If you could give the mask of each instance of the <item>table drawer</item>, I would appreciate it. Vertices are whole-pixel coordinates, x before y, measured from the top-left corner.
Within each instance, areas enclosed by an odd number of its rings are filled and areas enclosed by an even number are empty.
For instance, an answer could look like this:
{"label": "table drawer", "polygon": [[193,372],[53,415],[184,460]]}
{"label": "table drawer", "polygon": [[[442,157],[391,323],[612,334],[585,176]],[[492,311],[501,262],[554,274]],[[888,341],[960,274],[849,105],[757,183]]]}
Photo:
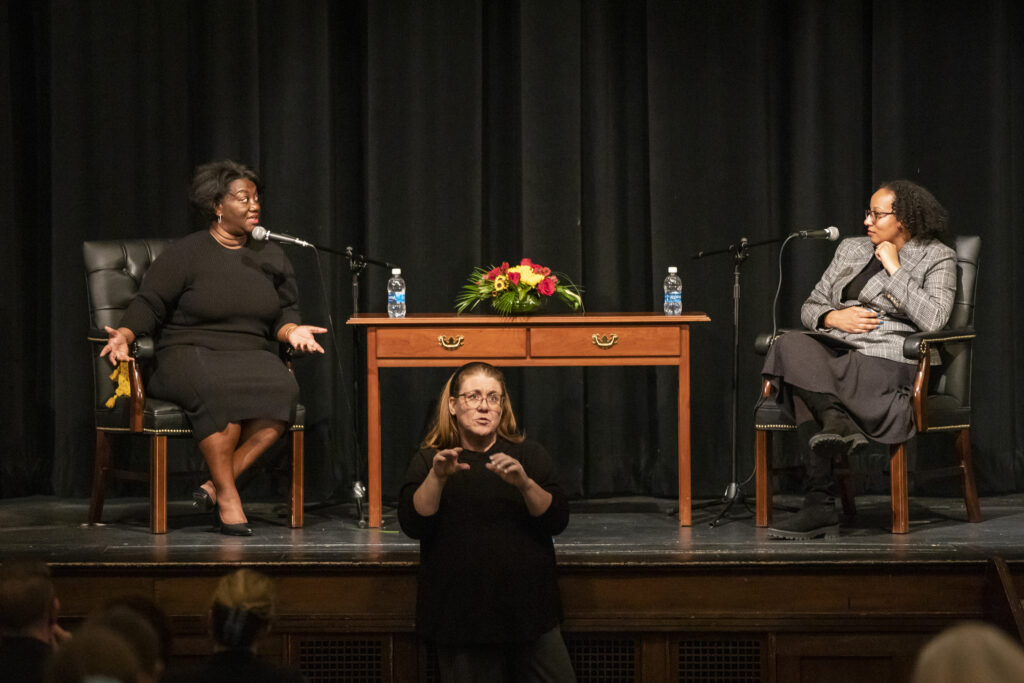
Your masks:
{"label": "table drawer", "polygon": [[536,327],[531,330],[530,350],[533,357],[651,357],[678,356],[680,352],[680,332],[678,326],[622,326],[611,325],[599,327],[569,326]]}
{"label": "table drawer", "polygon": [[378,328],[377,333],[377,358],[413,358],[486,357],[493,358],[526,357],[526,331],[523,327],[518,329],[474,328],[439,328],[406,328],[398,329]]}

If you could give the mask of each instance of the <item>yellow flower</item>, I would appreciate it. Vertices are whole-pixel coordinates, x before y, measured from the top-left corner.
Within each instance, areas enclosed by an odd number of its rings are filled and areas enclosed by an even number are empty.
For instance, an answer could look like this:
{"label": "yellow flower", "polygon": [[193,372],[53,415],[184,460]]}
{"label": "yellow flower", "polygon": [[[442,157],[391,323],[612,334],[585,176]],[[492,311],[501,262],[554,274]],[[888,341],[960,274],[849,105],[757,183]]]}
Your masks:
{"label": "yellow flower", "polygon": [[502,291],[508,289],[508,279],[506,275],[499,275],[494,279],[493,289],[496,291]]}
{"label": "yellow flower", "polygon": [[509,272],[518,272],[520,275],[520,281],[530,287],[534,287],[545,278],[543,275],[538,274],[533,271],[532,267],[522,265],[509,268]]}

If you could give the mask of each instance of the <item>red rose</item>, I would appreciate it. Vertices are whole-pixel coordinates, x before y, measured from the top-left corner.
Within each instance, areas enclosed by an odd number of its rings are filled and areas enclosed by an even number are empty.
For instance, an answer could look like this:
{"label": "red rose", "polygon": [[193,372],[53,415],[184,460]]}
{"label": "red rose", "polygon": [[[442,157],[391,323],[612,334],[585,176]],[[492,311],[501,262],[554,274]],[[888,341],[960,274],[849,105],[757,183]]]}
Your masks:
{"label": "red rose", "polygon": [[521,275],[518,271],[513,271],[508,273],[508,278],[510,282],[514,285],[518,285],[520,283]]}
{"label": "red rose", "polygon": [[521,261],[520,265],[525,266],[533,266],[531,259],[527,258],[523,258]]}
{"label": "red rose", "polygon": [[502,273],[507,273],[510,267],[508,262],[502,262],[500,269]]}
{"label": "red rose", "polygon": [[496,267],[487,273],[486,278],[490,280],[494,280],[501,272],[499,268]]}
{"label": "red rose", "polygon": [[549,296],[555,294],[556,285],[555,281],[551,278],[546,278],[537,284],[537,289],[540,295]]}

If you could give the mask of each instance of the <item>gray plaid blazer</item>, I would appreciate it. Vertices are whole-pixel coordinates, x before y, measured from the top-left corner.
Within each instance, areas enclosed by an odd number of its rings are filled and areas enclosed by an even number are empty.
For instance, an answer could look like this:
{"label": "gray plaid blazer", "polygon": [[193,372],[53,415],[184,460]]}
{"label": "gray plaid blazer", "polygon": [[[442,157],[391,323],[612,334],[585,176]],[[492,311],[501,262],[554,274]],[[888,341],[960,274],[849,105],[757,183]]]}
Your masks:
{"label": "gray plaid blazer", "polygon": [[[839,245],[832,261],[801,308],[801,321],[808,329],[833,335],[855,345],[863,354],[902,362],[915,363],[903,355],[903,340],[907,335],[920,331],[930,332],[942,329],[949,320],[956,291],[956,251],[936,240],[921,241],[914,239],[904,245],[899,253],[901,267],[891,277],[884,269],[877,273],[866,283],[857,300],[842,300],[842,290],[874,257],[874,246],[867,236],[845,239]],[[857,305],[871,308],[882,314],[883,324],[868,333],[849,333],[836,329],[824,329],[817,326],[823,315],[832,310]]]}

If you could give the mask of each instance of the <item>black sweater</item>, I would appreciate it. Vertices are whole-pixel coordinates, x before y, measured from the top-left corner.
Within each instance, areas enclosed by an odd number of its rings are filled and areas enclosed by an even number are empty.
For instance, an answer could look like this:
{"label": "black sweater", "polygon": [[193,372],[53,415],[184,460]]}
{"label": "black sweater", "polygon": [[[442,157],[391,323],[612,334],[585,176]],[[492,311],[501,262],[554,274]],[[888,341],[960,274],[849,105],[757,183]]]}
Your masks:
{"label": "black sweater", "polygon": [[145,275],[139,291],[122,317],[121,326],[129,328],[137,335],[157,335],[157,349],[179,344],[194,345],[216,350],[248,350],[265,348],[268,339],[274,339],[279,328],[285,323],[300,323],[297,301],[297,289],[291,264],[278,244],[250,240],[241,249],[231,249],[221,246],[206,229],[191,234],[173,244],[153,262]]}
{"label": "black sweater", "polygon": [[[556,564],[552,538],[568,525],[569,507],[551,459],[540,444],[527,440],[517,445],[500,439],[486,454],[464,450],[459,458],[471,468],[452,475],[444,487],[438,512],[429,517],[420,516],[413,507],[413,495],[429,472],[436,449],[421,449],[410,462],[400,494],[399,521],[405,534],[420,540],[420,565],[417,602],[417,632],[426,639],[445,644],[520,642],[533,640],[557,625],[561,617],[561,605],[556,578]],[[519,491],[485,468],[490,454],[503,452],[520,461],[527,475],[554,497],[547,512],[532,518]]]}

